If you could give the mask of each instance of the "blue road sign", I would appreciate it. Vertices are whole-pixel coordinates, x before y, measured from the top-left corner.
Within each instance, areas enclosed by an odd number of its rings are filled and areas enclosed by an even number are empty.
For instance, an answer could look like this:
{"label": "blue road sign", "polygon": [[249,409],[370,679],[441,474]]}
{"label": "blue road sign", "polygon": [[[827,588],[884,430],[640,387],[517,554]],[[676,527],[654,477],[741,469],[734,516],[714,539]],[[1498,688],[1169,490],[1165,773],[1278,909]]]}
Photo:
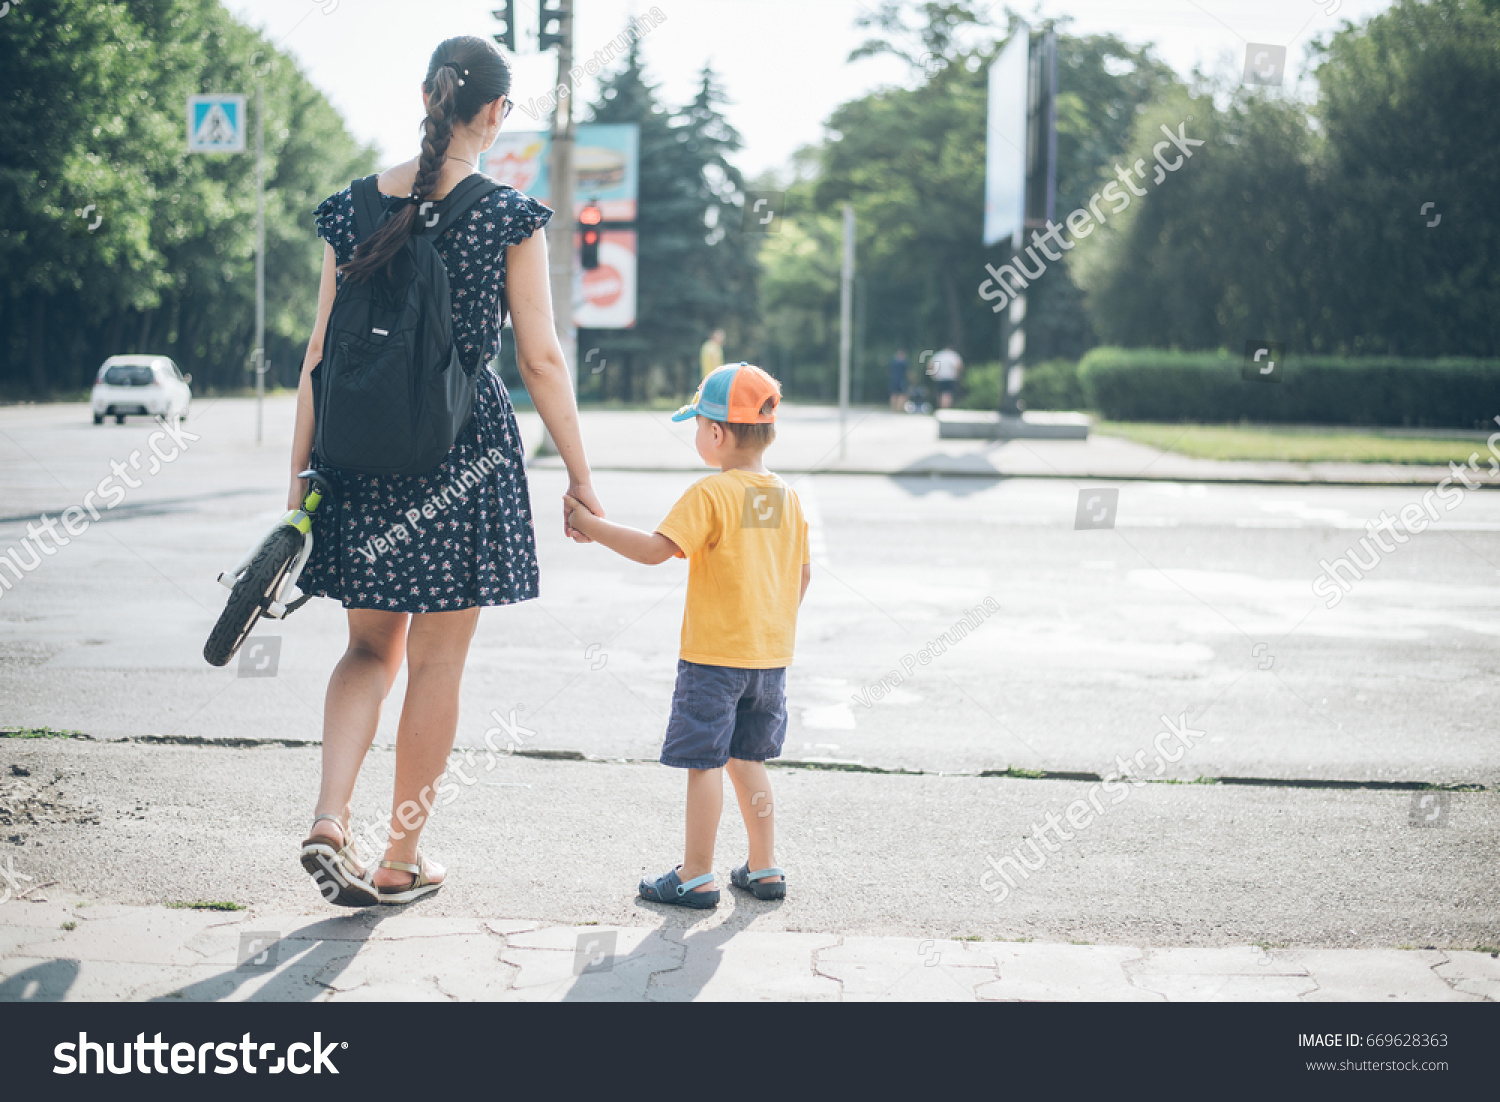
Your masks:
{"label": "blue road sign", "polygon": [[204,153],[237,153],[246,151],[246,97],[241,94],[205,94],[189,96],[187,121],[188,151]]}

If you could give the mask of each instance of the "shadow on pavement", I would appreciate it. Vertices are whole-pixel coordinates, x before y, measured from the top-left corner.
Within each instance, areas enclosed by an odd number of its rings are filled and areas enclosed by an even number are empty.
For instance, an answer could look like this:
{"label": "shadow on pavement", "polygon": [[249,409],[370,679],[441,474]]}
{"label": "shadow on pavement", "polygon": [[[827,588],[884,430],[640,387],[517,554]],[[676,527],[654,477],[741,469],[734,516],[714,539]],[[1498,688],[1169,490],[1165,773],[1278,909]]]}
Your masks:
{"label": "shadow on pavement", "polygon": [[[253,1002],[295,1002],[312,1001],[328,990],[325,982],[342,974],[387,915],[383,912],[373,916],[367,924],[351,915],[320,920],[273,941],[256,945],[260,955],[220,974],[188,985],[151,1002],[187,1001],[192,1002],[223,1001],[235,994],[241,987],[269,971],[275,974],[244,1001]],[[258,966],[255,961],[263,958],[269,967]]]}
{"label": "shadow on pavement", "polygon": [[39,964],[11,976],[0,982],[0,1002],[57,1002],[63,1000],[75,981],[80,970],[79,961],[60,959]]}
{"label": "shadow on pavement", "polygon": [[[699,912],[673,910],[672,916],[651,932],[632,952],[614,960],[611,967],[619,967],[633,961],[661,955],[662,947],[680,943],[684,948],[682,963],[676,968],[658,969],[650,974],[644,993],[646,1001],[694,1001],[722,964],[724,947],[733,937],[744,931],[761,915],[779,908],[782,901],[766,901],[752,907],[739,902],[728,920],[687,936],[673,937],[673,931],[688,931],[716,915],[713,911]],[[583,973],[560,1001],[567,1002],[596,1001],[584,981],[589,973]],[[657,916],[665,908],[649,906],[638,901],[638,909]]]}

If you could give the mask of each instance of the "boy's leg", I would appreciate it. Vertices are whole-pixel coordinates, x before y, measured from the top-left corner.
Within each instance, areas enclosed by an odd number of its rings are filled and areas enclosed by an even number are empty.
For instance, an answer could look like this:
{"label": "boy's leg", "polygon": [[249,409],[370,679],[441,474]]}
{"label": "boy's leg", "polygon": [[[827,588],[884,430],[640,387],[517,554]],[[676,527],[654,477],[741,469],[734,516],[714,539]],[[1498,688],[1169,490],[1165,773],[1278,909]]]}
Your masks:
{"label": "boy's leg", "polygon": [[[713,862],[716,838],[723,806],[723,769],[688,769],[688,791],[686,805],[686,843],[680,878],[684,882],[713,871]],[[715,890],[715,883],[709,882],[694,889],[701,892]]]}
{"label": "boy's leg", "polygon": [[[774,802],[767,770],[763,762],[731,759],[726,769],[734,786],[749,840],[748,868],[753,871],[774,867]],[[763,882],[781,882],[785,877],[765,877]]]}

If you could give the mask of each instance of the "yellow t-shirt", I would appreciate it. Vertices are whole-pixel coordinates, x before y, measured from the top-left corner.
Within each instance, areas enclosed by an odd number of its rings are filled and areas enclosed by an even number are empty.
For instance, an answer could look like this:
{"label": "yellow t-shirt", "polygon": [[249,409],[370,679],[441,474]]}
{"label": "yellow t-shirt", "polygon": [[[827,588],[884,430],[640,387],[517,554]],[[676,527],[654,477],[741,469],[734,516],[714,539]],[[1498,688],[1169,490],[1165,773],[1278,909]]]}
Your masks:
{"label": "yellow t-shirt", "polygon": [[700,349],[700,363],[702,374],[704,378],[724,364],[723,350],[721,345],[710,338],[704,342]]}
{"label": "yellow t-shirt", "polygon": [[735,470],[709,476],[692,485],[655,530],[674,542],[690,565],[679,657],[694,663],[749,669],[770,669],[788,666],[792,661],[803,564],[810,563],[808,526],[795,493],[778,476]]}

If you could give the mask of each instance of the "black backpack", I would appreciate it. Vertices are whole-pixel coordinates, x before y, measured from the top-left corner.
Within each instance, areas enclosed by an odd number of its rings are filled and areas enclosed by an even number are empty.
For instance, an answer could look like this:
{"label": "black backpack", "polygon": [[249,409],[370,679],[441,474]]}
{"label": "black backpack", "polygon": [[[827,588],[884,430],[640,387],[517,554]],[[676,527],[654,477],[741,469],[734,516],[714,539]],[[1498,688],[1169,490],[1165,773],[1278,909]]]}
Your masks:
{"label": "black backpack", "polygon": [[[476,392],[475,376],[463,369],[453,336],[452,311],[447,270],[430,236],[456,224],[473,205],[503,185],[476,173],[463,180],[442,200],[420,207],[413,234],[382,274],[363,281],[342,280],[328,319],[321,362],[312,373],[315,416],[314,448],[319,462],[342,471],[378,475],[418,475],[439,466],[471,418]],[[375,175],[351,183],[357,240],[365,241],[388,216],[381,204]]]}

